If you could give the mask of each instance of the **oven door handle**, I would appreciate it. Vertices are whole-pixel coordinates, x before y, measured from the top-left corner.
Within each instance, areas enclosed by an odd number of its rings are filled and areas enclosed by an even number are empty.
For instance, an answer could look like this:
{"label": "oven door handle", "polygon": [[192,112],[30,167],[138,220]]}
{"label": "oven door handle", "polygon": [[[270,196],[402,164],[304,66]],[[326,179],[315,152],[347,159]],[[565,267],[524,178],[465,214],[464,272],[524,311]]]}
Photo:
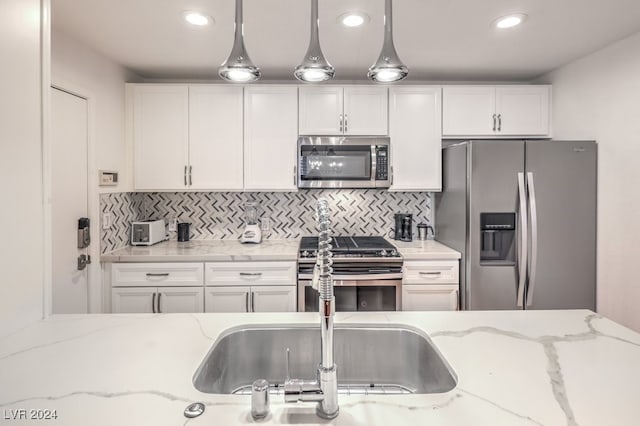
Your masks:
{"label": "oven door handle", "polygon": [[[402,273],[384,273],[382,274],[349,274],[345,275],[335,274],[332,276],[334,281],[355,281],[378,280],[402,280]],[[299,274],[298,277],[301,280],[311,280],[313,276],[312,274]]]}

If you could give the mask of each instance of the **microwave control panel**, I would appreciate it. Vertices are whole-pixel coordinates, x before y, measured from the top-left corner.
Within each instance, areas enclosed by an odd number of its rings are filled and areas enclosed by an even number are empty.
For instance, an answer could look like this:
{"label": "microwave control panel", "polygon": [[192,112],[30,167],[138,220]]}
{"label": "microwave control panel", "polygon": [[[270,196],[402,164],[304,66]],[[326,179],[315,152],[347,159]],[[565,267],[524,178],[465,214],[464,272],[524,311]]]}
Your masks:
{"label": "microwave control panel", "polygon": [[381,180],[385,181],[388,180],[388,146],[384,145],[377,145],[376,148],[376,180]]}

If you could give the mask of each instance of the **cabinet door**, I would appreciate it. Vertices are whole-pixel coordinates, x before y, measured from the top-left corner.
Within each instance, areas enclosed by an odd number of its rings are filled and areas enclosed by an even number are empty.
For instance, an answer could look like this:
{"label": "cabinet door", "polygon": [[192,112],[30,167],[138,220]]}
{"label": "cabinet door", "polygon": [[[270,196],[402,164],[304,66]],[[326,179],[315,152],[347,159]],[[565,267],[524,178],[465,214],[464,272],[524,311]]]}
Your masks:
{"label": "cabinet door", "polygon": [[251,287],[251,310],[254,312],[296,312],[296,286],[260,286],[260,287]]}
{"label": "cabinet door", "polygon": [[189,185],[190,189],[209,190],[229,190],[233,191],[242,190],[243,186],[243,91],[242,87],[223,85],[191,85],[189,89],[189,154],[190,174]]}
{"label": "cabinet door", "polygon": [[239,287],[205,287],[205,312],[225,312],[229,313],[240,312],[249,312],[250,308],[250,298],[251,288],[238,286]]}
{"label": "cabinet door", "polygon": [[550,132],[550,86],[530,86],[502,86],[496,88],[496,111],[499,115],[498,128],[498,134],[507,136],[516,135],[547,136]]}
{"label": "cabinet door", "polygon": [[155,294],[158,289],[154,287],[134,287],[130,288],[112,288],[112,313],[154,313],[154,308]]}
{"label": "cabinet door", "polygon": [[395,87],[390,89],[390,120],[392,183],[390,190],[403,191],[441,191],[441,145],[442,144],[440,95],[441,89],[437,87],[408,87]]}
{"label": "cabinet door", "polygon": [[403,285],[402,296],[402,311],[451,311],[458,310],[458,285]]}
{"label": "cabinet door", "polygon": [[262,191],[297,191],[296,168],[298,125],[298,103],[297,86],[271,86],[253,86],[245,88],[245,114],[244,127],[245,131],[244,154],[244,182],[245,190]]}
{"label": "cabinet door", "polygon": [[343,133],[343,88],[336,86],[303,86],[299,88],[299,127],[301,135],[337,135]]}
{"label": "cabinet door", "polygon": [[202,313],[204,310],[204,292],[203,287],[158,287],[158,309],[159,313]]}
{"label": "cabinet door", "polygon": [[137,190],[174,189],[181,190],[186,188],[185,171],[188,161],[188,88],[184,85],[138,85],[133,87],[133,121],[134,155],[134,185]]}
{"label": "cabinet door", "polygon": [[344,87],[344,134],[351,135],[388,135],[388,91],[386,87]]}
{"label": "cabinet door", "polygon": [[443,88],[443,109],[442,113],[443,131],[443,136],[491,136],[498,133],[494,131],[495,97],[495,88],[492,86],[448,86]]}

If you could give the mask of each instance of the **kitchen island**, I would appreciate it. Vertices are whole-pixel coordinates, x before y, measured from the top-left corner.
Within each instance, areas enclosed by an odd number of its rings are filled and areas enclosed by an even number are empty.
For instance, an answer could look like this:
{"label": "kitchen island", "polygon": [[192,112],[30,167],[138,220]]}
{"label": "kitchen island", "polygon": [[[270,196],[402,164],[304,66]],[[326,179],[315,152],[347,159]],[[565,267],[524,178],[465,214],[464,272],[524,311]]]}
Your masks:
{"label": "kitchen island", "polygon": [[[331,423],[348,425],[637,425],[640,415],[640,335],[592,312],[580,311],[337,313],[336,324],[403,324],[426,332],[455,372],[458,382],[453,390],[440,394],[387,395],[339,395],[340,415]],[[0,424],[119,425],[224,425],[256,423],[250,417],[250,396],[205,394],[196,390],[192,383],[193,375],[214,342],[224,330],[244,324],[265,324],[318,323],[318,313],[253,314],[69,315],[55,316],[31,325],[0,340]],[[314,404],[284,404],[280,397],[272,397],[271,415],[260,424],[327,424],[316,416]],[[20,410],[56,413],[57,420],[10,420],[21,414]],[[189,420],[183,416],[184,407],[197,400],[207,406],[203,416]]]}

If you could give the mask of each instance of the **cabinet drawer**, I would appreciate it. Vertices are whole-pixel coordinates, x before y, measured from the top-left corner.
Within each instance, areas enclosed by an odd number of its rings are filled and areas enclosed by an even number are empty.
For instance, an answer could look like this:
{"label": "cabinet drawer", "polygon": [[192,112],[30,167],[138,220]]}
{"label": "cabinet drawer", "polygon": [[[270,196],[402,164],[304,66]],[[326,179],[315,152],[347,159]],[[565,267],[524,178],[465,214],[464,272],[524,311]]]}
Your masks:
{"label": "cabinet drawer", "polygon": [[205,264],[205,285],[243,286],[276,285],[296,285],[296,262],[215,262]]}
{"label": "cabinet drawer", "polygon": [[411,262],[404,262],[403,271],[403,284],[442,284],[444,283],[459,284],[459,265],[458,261],[419,261]]}
{"label": "cabinet drawer", "polygon": [[166,286],[198,286],[203,284],[204,276],[203,267],[203,263],[112,263],[112,287],[130,287],[134,286],[138,287],[149,286],[153,287]]}
{"label": "cabinet drawer", "polygon": [[458,285],[403,285],[402,300],[402,311],[453,311],[458,310]]}

